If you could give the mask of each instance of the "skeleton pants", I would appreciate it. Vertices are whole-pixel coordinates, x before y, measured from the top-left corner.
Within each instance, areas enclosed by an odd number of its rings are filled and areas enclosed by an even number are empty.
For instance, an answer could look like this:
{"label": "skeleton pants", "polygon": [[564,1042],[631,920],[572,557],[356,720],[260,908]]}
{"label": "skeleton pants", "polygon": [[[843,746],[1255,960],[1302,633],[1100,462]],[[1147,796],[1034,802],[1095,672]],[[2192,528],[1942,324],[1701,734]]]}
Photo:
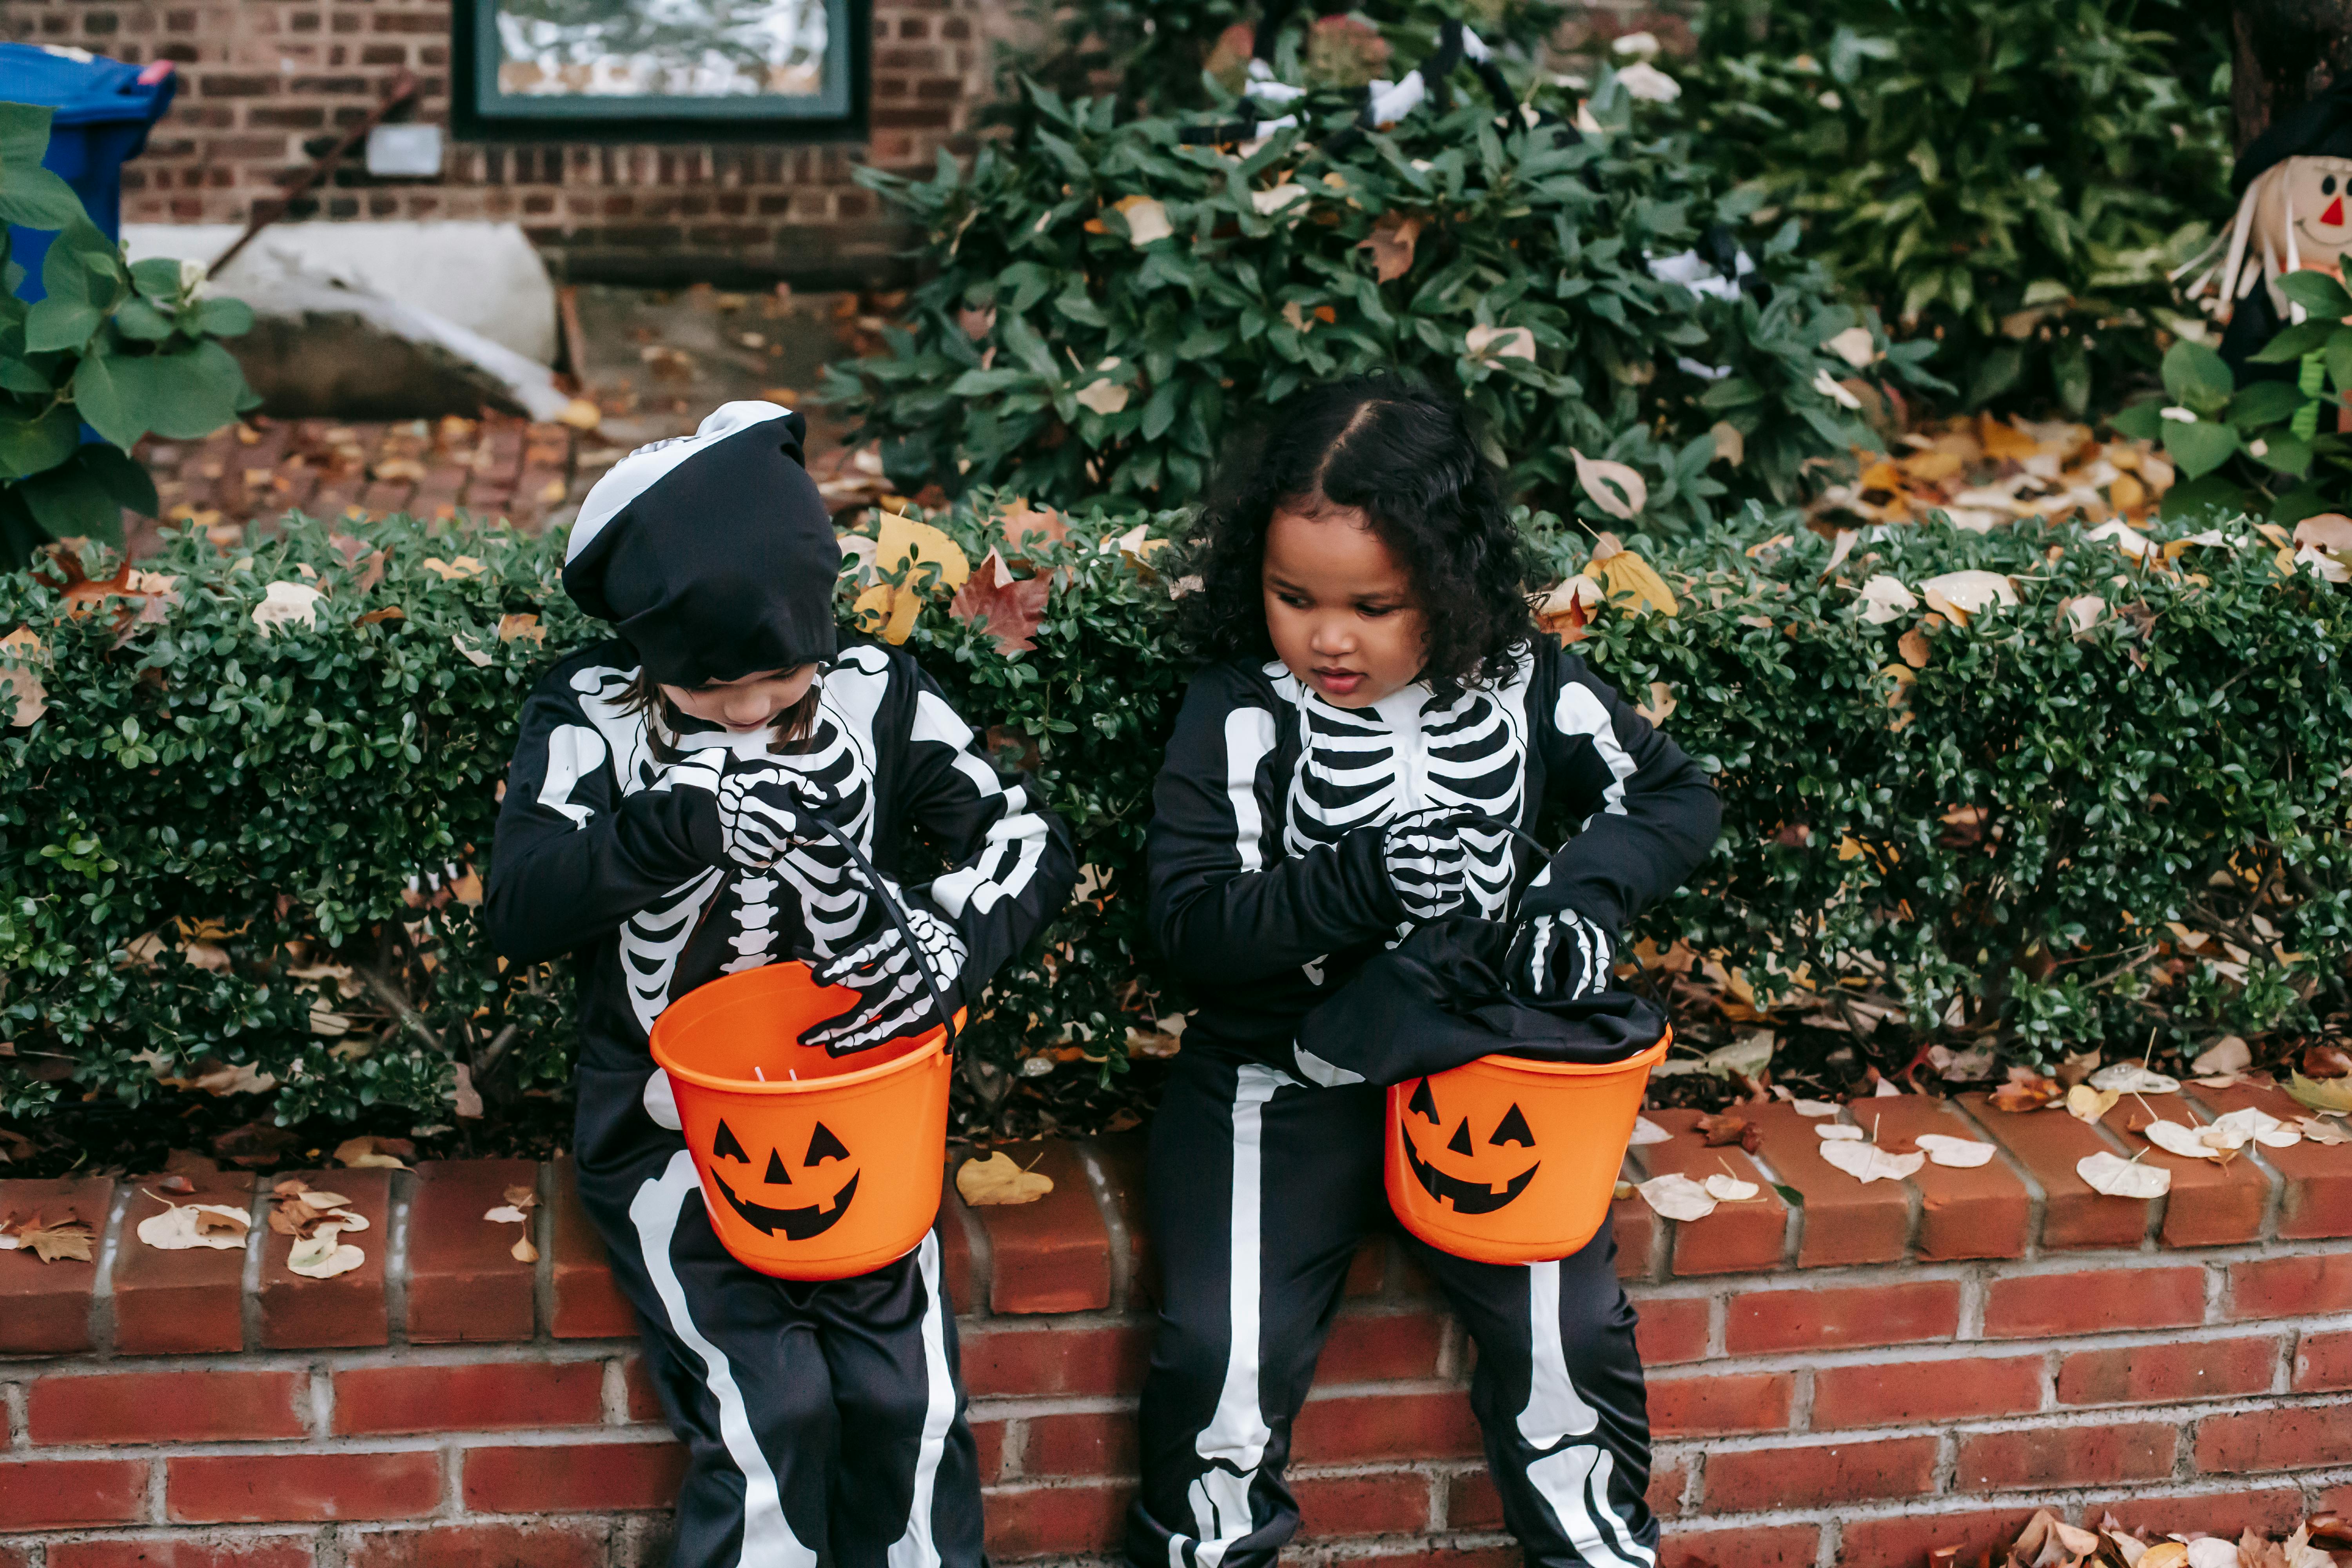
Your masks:
{"label": "skeleton pants", "polygon": [[[1373,1085],[1308,1086],[1272,1068],[1189,1048],[1178,1062],[1151,1131],[1148,1209],[1165,1279],[1160,1329],[1141,1399],[1142,1489],[1129,1521],[1127,1554],[1136,1568],[1268,1568],[1299,1521],[1284,1477],[1293,1426],[1359,1242],[1392,1223],[1381,1184],[1382,1090]],[[1635,1315],[1613,1275],[1614,1240],[1606,1227],[1577,1255],[1557,1263],[1508,1267],[1464,1260],[1404,1237],[1465,1323],[1479,1351],[1470,1394],[1508,1524],[1532,1564],[1645,1568],[1654,1562],[1657,1529],[1644,1501],[1650,1452],[1643,1376],[1633,1340]]]}
{"label": "skeleton pants", "polygon": [[[960,1379],[954,1319],[942,1285],[938,1237],[929,1234],[912,1254],[865,1276],[832,1281],[783,1281],[748,1268],[725,1250],[711,1228],[691,1160],[677,1136],[638,1121],[656,1135],[617,1163],[612,1139],[583,1142],[580,1192],[609,1249],[613,1274],[641,1318],[648,1367],[668,1420],[689,1451],[677,1504],[674,1568],[983,1568],[978,1461]],[[582,1072],[583,1108],[608,1075]]]}

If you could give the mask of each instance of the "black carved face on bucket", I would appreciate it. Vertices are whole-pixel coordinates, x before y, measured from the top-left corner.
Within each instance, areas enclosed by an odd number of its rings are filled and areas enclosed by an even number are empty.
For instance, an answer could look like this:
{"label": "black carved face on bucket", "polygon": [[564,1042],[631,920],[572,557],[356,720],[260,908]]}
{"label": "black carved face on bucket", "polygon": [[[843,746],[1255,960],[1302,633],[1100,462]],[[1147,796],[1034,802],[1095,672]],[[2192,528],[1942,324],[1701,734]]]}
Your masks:
{"label": "black carved face on bucket", "polygon": [[1465,1216],[1493,1213],[1514,1202],[1525,1192],[1538,1169],[1540,1160],[1513,1173],[1502,1168],[1517,1160],[1495,1152],[1511,1146],[1532,1151],[1536,1141],[1519,1107],[1514,1102],[1483,1140],[1476,1137],[1466,1116],[1459,1118],[1450,1137],[1425,1155],[1414,1139],[1420,1123],[1426,1122],[1433,1134],[1444,1127],[1429,1079],[1423,1079],[1409,1100],[1400,1130],[1407,1163],[1418,1183],[1433,1198]]}
{"label": "black carved face on bucket", "polygon": [[[860,1173],[854,1170],[829,1197],[812,1204],[786,1206],[761,1203],[738,1193],[719,1173],[719,1162],[731,1160],[750,1167],[752,1160],[723,1119],[715,1134],[710,1168],[713,1181],[729,1205],[745,1222],[766,1235],[781,1234],[790,1241],[807,1241],[829,1230],[846,1213],[856,1189]],[[775,1190],[809,1183],[812,1173],[829,1162],[848,1162],[849,1151],[821,1121],[814,1125],[807,1148],[799,1163],[803,1172],[802,1184],[794,1184],[780,1149],[771,1148],[760,1185],[743,1184],[754,1195],[779,1196]]]}

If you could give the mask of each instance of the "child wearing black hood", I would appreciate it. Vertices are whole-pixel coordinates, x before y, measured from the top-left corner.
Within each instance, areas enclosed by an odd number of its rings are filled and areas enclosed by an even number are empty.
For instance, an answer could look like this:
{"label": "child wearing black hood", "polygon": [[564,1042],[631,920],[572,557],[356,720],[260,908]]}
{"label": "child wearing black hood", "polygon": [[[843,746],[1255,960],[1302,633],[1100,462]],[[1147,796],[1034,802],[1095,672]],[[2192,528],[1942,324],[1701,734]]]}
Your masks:
{"label": "child wearing black hood", "polygon": [[[576,1163],[582,1199],[609,1248],[614,1278],[641,1315],[651,1376],[690,1458],[677,1508],[675,1565],[774,1564],[782,1568],[978,1568],[983,1561],[979,1481],[936,1237],[868,1275],[823,1283],[777,1280],[737,1262],[714,1236],[666,1074],[649,1058],[648,1030],[670,1002],[718,976],[798,957],[861,1001],[804,1038],[840,1053],[930,1030],[941,1021],[926,970],[957,1008],[1063,904],[1076,875],[1069,837],[1025,777],[1003,777],[935,687],[904,651],[836,635],[834,597],[842,555],[824,506],[803,466],[803,420],[772,403],[725,405],[691,436],[634,451],[593,489],[568,541],[565,589],[619,634],[559,663],[527,700],[497,832],[486,910],[498,949],[517,963],[579,956]],[[921,951],[913,952],[816,816],[842,829],[890,880]],[[900,851],[909,827],[921,829],[953,868],[919,887],[898,885]]]}

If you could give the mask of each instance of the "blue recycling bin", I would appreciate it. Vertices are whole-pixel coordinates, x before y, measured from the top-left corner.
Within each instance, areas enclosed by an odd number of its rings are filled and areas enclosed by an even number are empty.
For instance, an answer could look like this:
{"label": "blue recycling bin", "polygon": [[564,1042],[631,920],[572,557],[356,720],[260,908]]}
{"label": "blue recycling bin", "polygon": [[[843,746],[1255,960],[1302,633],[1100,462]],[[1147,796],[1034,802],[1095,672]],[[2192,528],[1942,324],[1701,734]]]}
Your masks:
{"label": "blue recycling bin", "polygon": [[[89,217],[110,239],[119,238],[121,165],[143,148],[152,126],[166,112],[176,92],[177,76],[167,61],[143,68],[72,49],[0,42],[0,101],[49,106],[54,111],[44,164],[73,187]],[[18,295],[30,301],[45,297],[41,268],[53,234],[11,226],[10,258],[26,269]]]}

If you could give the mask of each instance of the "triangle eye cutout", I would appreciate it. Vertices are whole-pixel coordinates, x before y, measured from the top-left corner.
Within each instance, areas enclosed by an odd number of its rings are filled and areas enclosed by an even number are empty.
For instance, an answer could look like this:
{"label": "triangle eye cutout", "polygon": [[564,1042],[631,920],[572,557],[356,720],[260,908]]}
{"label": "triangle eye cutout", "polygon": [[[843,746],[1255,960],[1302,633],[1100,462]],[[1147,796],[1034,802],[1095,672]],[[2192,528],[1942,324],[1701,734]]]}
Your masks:
{"label": "triangle eye cutout", "polygon": [[1424,1078],[1416,1088],[1406,1107],[1408,1113],[1423,1117],[1433,1126],[1441,1124],[1427,1079]]}
{"label": "triangle eye cutout", "polygon": [[777,1152],[772,1149],[763,1178],[766,1183],[772,1184],[790,1184],[790,1177]]}
{"label": "triangle eye cutout", "polygon": [[821,1122],[815,1125],[803,1163],[805,1167],[813,1167],[828,1159],[846,1160],[849,1156],[849,1150]]}
{"label": "triangle eye cutout", "polygon": [[1454,1133],[1445,1145],[1448,1150],[1456,1153],[1466,1156],[1474,1152],[1466,1118],[1458,1125]]}
{"label": "triangle eye cutout", "polygon": [[1514,1102],[1489,1140],[1490,1145],[1498,1146],[1515,1143],[1531,1149],[1535,1142],[1530,1130],[1518,1106]]}
{"label": "triangle eye cutout", "polygon": [[750,1163],[749,1155],[727,1123],[721,1119],[715,1132],[712,1159],[731,1159],[746,1164]]}

